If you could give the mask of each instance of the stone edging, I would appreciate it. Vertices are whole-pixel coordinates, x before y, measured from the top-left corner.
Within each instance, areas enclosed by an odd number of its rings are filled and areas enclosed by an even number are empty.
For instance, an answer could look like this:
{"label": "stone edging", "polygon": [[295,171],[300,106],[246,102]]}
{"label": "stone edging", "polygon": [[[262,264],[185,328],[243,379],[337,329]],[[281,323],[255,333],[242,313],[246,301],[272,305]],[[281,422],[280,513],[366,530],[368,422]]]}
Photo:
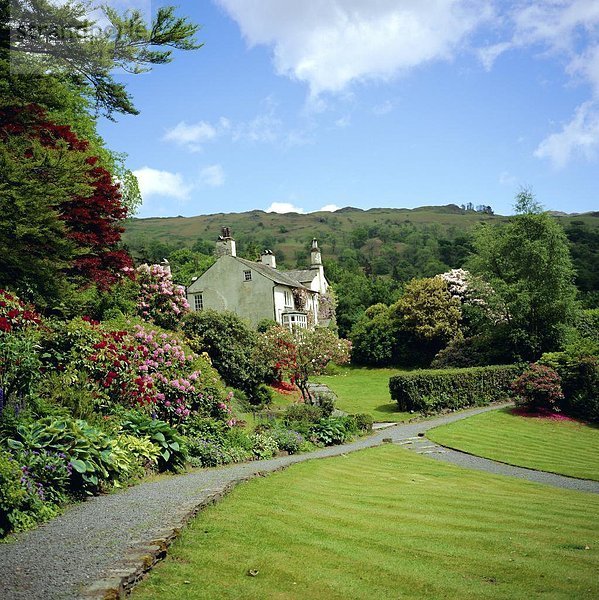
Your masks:
{"label": "stone edging", "polygon": [[[206,497],[163,530],[158,532],[154,539],[148,542],[143,542],[133,547],[123,559],[121,568],[109,570],[110,575],[87,586],[79,597],[86,600],[118,600],[129,595],[134,587],[138,584],[155,565],[165,559],[170,546],[179,536],[184,527],[202,510],[218,502],[231,492],[239,484],[250,480],[257,476],[265,476],[260,472],[253,476],[240,477],[227,483]],[[276,470],[283,470],[284,466]]]}

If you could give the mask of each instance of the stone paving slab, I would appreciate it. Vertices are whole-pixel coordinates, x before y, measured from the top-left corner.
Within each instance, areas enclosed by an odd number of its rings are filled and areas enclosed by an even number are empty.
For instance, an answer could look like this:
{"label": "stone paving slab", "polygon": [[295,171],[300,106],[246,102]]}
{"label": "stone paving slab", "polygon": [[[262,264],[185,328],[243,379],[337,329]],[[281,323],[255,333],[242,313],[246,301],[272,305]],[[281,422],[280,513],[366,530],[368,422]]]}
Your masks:
{"label": "stone paving slab", "polygon": [[[169,545],[177,536],[182,527],[202,508],[220,499],[238,484],[251,478],[273,472],[302,461],[337,456],[389,442],[401,444],[405,448],[418,450],[419,445],[431,445],[430,441],[422,437],[428,429],[501,407],[493,406],[462,411],[416,423],[399,424],[347,445],[324,448],[308,454],[281,457],[266,461],[238,464],[216,469],[205,469],[140,484],[117,493],[93,498],[67,509],[64,514],[33,531],[19,534],[14,541],[0,545],[0,600],[68,600],[86,598],[120,598],[159,560],[163,558]],[[511,466],[453,451],[442,449],[445,453],[430,453],[427,457],[497,474],[508,475],[559,487],[599,493],[599,483],[569,478]]]}

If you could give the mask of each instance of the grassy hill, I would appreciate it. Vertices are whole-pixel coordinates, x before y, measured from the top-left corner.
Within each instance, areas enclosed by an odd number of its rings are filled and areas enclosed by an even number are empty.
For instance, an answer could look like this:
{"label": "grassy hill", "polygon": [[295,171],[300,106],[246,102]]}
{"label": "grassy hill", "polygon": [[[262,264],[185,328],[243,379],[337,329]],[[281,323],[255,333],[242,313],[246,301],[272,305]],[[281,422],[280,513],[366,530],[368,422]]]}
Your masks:
{"label": "grassy hill", "polygon": [[[278,265],[283,268],[306,266],[309,262],[309,249],[312,238],[317,238],[322,249],[323,259],[328,262],[327,273],[341,297],[353,289],[362,290],[364,297],[358,304],[356,315],[366,306],[376,302],[390,302],[394,296],[394,286],[413,277],[430,276],[464,265],[472,250],[471,233],[478,225],[504,223],[508,217],[462,209],[454,204],[411,209],[379,208],[364,210],[347,207],[334,212],[295,213],[279,214],[257,210],[241,213],[220,213],[187,217],[132,219],[127,222],[124,239],[137,262],[155,262],[167,257],[174,266],[174,274],[179,283],[188,284],[191,275],[198,274],[201,264],[180,250],[192,248],[196,252],[210,255],[223,226],[229,226],[237,243],[238,255],[256,260],[263,249],[271,249],[276,255]],[[593,306],[599,299],[599,212],[576,215],[552,214],[563,226],[570,241],[573,260],[578,273],[577,284]],[[346,273],[361,274],[369,280],[346,279],[346,285],[338,286]]]}
{"label": "grassy hill", "polygon": [[[406,229],[411,226],[428,231],[441,237],[453,238],[470,230],[481,223],[503,221],[505,217],[462,210],[456,205],[424,207],[413,209],[375,208],[367,210],[344,208],[334,212],[317,212],[306,214],[289,213],[283,214],[269,213],[259,210],[241,213],[219,213],[189,217],[131,219],[126,226],[125,241],[133,247],[142,242],[157,241],[181,247],[189,247],[199,240],[211,243],[216,240],[223,226],[228,226],[240,244],[240,250],[251,243],[269,248],[282,254],[285,262],[292,266],[306,253],[306,248],[313,237],[317,238],[327,258],[338,257],[345,247],[358,245],[360,233],[365,243],[369,240],[376,240],[380,230]],[[556,216],[566,226],[576,220],[599,228],[598,212],[582,215]]]}

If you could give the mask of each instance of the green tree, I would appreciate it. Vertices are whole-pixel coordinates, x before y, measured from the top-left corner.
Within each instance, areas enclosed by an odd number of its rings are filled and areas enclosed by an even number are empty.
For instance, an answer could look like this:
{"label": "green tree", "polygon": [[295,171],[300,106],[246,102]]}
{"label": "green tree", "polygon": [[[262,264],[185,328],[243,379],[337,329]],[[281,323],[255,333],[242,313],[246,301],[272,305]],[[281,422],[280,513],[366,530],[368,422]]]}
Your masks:
{"label": "green tree", "polygon": [[352,362],[362,365],[381,366],[387,366],[395,363],[396,357],[397,336],[398,334],[396,325],[391,318],[389,306],[379,303],[368,308],[363,315],[354,325],[350,334],[350,339],[352,343]]}
{"label": "green tree", "polygon": [[544,352],[558,349],[563,341],[566,328],[572,321],[576,313],[576,289],[573,283],[574,274],[566,236],[558,222],[548,214],[543,212],[531,192],[524,190],[516,196],[516,208],[519,213],[504,224],[484,225],[475,233],[475,253],[470,262],[470,269],[485,278],[494,291],[490,301],[503,316],[503,320],[493,326],[495,336],[507,344],[513,357],[534,361]]}
{"label": "green tree", "polygon": [[151,23],[147,23],[140,10],[130,10],[122,14],[108,6],[101,7],[102,16],[108,26],[103,26],[90,17],[93,6],[87,1],[67,0],[59,4],[48,0],[9,0],[0,4],[0,51],[10,54],[13,68],[27,77],[52,75],[68,79],[82,90],[82,94],[91,93],[98,110],[110,117],[115,113],[138,114],[124,85],[114,79],[112,73],[116,68],[135,74],[149,71],[153,65],[171,62],[173,49],[192,50],[202,46],[194,40],[199,27],[177,16],[173,7],[159,7]]}
{"label": "green tree", "polygon": [[187,314],[183,323],[183,330],[192,349],[199,354],[206,352],[210,357],[214,366],[227,384],[243,391],[252,399],[261,383],[263,383],[268,373],[268,365],[264,364],[257,352],[258,344],[258,334],[233,312],[218,312],[211,309]]}
{"label": "green tree", "polygon": [[408,283],[401,298],[390,309],[391,318],[396,320],[396,331],[398,332],[399,360],[401,364],[429,364],[433,357],[452,340],[461,335],[460,326],[461,316],[460,301],[449,293],[447,283],[440,277],[414,279]]}

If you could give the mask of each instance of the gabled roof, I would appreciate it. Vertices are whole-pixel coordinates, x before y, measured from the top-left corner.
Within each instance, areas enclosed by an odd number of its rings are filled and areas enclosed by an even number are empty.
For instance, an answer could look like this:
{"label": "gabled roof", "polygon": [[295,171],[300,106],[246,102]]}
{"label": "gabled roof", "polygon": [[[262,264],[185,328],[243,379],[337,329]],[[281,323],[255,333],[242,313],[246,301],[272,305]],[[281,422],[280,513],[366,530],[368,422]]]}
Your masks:
{"label": "gabled roof", "polygon": [[308,269],[301,270],[297,270],[283,271],[287,276],[302,283],[312,282],[314,278],[318,272],[314,270]]}
{"label": "gabled roof", "polygon": [[276,270],[269,266],[258,262],[248,260],[238,257],[233,257],[233,258],[249,268],[256,271],[262,275],[276,283],[289,286],[289,287],[300,288],[304,289],[308,291],[314,291],[301,284],[298,280],[291,277],[288,273]]}

